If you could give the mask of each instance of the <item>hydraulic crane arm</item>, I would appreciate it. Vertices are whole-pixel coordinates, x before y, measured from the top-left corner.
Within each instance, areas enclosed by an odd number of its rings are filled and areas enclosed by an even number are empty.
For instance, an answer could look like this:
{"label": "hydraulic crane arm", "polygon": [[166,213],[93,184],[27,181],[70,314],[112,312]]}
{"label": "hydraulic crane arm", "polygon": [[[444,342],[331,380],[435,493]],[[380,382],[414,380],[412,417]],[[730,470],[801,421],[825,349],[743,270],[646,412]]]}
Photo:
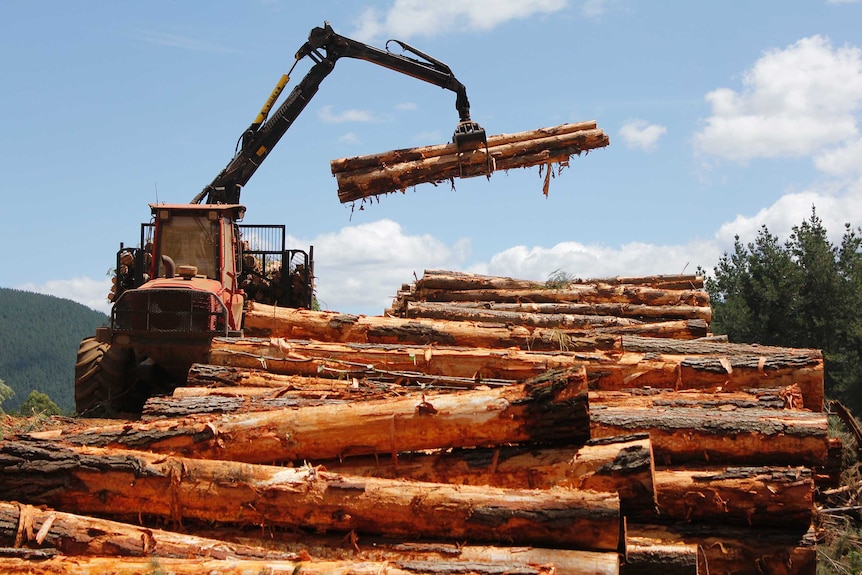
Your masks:
{"label": "hydraulic crane arm", "polygon": [[[470,119],[469,104],[464,84],[457,80],[448,66],[404,43],[396,40],[389,40],[385,51],[336,34],[327,22],[323,28],[317,27],[312,30],[307,41],[296,54],[292,70],[301,59],[308,57],[315,62],[307,74],[268,119],[269,112],[289,80],[289,73],[281,78],[259,114],[241,137],[236,154],[219,175],[193,199],[192,203],[223,203],[239,203],[240,190],[250,179],[260,165],[317,92],[322,81],[329,75],[338,59],[344,57],[365,60],[455,92],[459,121],[452,140],[460,146],[469,141],[486,141],[485,131]],[[396,43],[401,49],[414,55],[418,59],[390,52],[388,46],[390,42]]]}

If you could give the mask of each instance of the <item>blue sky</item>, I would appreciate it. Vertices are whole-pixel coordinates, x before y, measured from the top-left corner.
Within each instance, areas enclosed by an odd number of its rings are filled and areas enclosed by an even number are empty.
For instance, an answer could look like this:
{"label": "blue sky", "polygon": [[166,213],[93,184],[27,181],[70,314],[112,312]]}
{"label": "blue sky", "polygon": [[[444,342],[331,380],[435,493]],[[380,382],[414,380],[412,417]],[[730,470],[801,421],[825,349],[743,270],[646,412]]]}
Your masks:
{"label": "blue sky", "polygon": [[[319,298],[326,309],[380,315],[399,287],[427,269],[451,269],[542,280],[557,269],[582,277],[692,272],[699,265],[711,270],[737,234],[749,241],[762,224],[782,237],[809,215],[813,204],[836,241],[846,222],[862,226],[862,46],[860,1],[644,2],[632,0],[315,1],[262,0],[193,2],[154,0],[143,2],[32,0],[0,3],[0,18],[8,25],[0,40],[0,70],[5,86],[0,109],[3,213],[0,286],[54,294],[106,311],[110,269],[120,242],[135,245],[150,202],[186,203],[229,162],[237,140],[313,28],[329,21],[337,33],[381,47],[391,38],[403,40],[447,64],[467,88],[474,118],[492,135],[593,119],[610,136],[611,146],[573,159],[542,196],[542,179],[535,167],[455,182],[455,190],[427,185],[352,209],[339,203],[329,160],[449,141],[457,120],[452,93],[365,62],[342,60],[243,192],[247,223],[285,223],[294,248],[314,245]],[[307,59],[296,66],[289,89],[309,70]]]}

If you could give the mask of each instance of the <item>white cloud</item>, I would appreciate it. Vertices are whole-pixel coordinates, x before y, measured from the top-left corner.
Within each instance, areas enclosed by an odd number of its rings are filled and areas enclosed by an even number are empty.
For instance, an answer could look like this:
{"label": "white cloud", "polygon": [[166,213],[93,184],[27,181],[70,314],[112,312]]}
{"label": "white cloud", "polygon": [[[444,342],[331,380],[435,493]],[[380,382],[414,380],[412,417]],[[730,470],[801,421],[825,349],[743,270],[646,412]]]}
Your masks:
{"label": "white cloud", "polygon": [[628,122],[621,127],[620,132],[624,142],[628,147],[635,148],[639,148],[648,151],[654,150],[660,137],[664,135],[667,131],[666,127],[655,124],[651,124],[644,120],[637,119]]}
{"label": "white cloud", "polygon": [[15,289],[49,295],[78,302],[93,309],[109,314],[111,305],[107,298],[111,288],[111,279],[107,277],[100,279],[83,277],[64,280],[50,280],[42,284],[27,283],[15,286]]}
{"label": "white cloud", "polygon": [[324,105],[318,111],[318,116],[323,122],[332,124],[352,122],[373,122],[377,121],[377,117],[370,111],[357,109],[348,109],[337,113],[333,112],[333,108],[329,105]]}
{"label": "white cloud", "polygon": [[722,251],[712,242],[694,241],[684,245],[664,246],[637,242],[616,246],[594,244],[588,245],[575,242],[562,242],[550,247],[536,246],[516,246],[494,255],[488,263],[473,266],[473,272],[535,280],[545,280],[555,271],[560,270],[581,278],[597,278],[621,276],[693,273],[699,264],[707,267],[716,262]]}
{"label": "white cloud", "polygon": [[338,140],[340,143],[349,144],[355,144],[360,141],[359,137],[356,133],[352,132],[348,132],[339,137]]}
{"label": "white cloud", "polygon": [[760,157],[799,157],[823,152],[827,148],[858,138],[858,112],[862,103],[862,50],[848,46],[834,49],[827,38],[816,35],[799,41],[783,50],[773,50],[766,53],[743,76],[743,89],[740,93],[728,88],[719,88],[707,94],[706,99],[712,109],[712,115],[706,119],[705,126],[695,137],[695,143],[702,151],[732,160],[743,161]]}
{"label": "white cloud", "polygon": [[418,105],[414,102],[404,102],[396,105],[396,109],[399,111],[415,111],[418,109]]}
{"label": "white cloud", "polygon": [[723,224],[716,233],[716,239],[723,247],[732,245],[734,235],[739,235],[744,244],[753,240],[761,226],[766,225],[770,232],[784,241],[788,238],[792,227],[800,224],[809,218],[813,205],[833,243],[839,243],[844,230],[845,222],[858,226],[862,220],[862,179],[853,184],[840,194],[835,194],[831,189],[811,190],[785,195],[770,206],[761,210],[753,216],[738,215],[733,221]]}
{"label": "white cloud", "polygon": [[545,14],[559,11],[566,7],[568,0],[532,0],[528,3],[521,0],[474,0],[467,2],[460,0],[438,0],[431,2],[424,0],[395,0],[391,7],[383,13],[373,8],[366,9],[355,23],[356,27],[351,36],[360,40],[368,41],[385,36],[406,39],[416,36],[429,36],[453,30],[488,30],[511,20],[527,18],[535,14]]}
{"label": "white cloud", "polygon": [[[385,219],[377,221],[343,228],[337,232],[320,235],[311,242],[315,251],[315,272],[318,279],[318,296],[322,306],[340,311],[380,314],[390,305],[401,284],[412,281],[415,272],[420,278],[425,268],[460,268],[469,253],[469,241],[463,240],[450,246],[430,235],[410,235],[396,222]],[[296,245],[305,245],[301,240]]]}
{"label": "white cloud", "polygon": [[850,140],[846,142],[842,146],[824,151],[815,158],[815,165],[817,169],[829,175],[837,177],[862,177],[862,138],[854,140]]}
{"label": "white cloud", "polygon": [[581,12],[588,17],[598,17],[607,12],[608,6],[614,0],[586,0],[582,6]]}

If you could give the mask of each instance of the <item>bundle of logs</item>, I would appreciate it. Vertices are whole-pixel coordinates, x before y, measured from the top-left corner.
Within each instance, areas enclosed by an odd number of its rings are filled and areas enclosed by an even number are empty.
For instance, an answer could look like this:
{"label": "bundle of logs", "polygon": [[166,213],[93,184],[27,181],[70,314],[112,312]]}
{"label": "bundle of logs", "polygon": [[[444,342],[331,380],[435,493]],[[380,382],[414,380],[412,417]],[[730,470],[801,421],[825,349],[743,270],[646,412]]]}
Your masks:
{"label": "bundle of logs", "polygon": [[372,317],[255,305],[246,314],[245,337],[214,339],[207,364],[194,364],[185,386],[169,397],[151,398],[140,421],[80,423],[49,431],[25,433],[0,441],[0,489],[10,503],[0,504],[1,572],[8,573],[258,573],[479,574],[814,573],[816,549],[810,541],[815,483],[830,481],[829,463],[837,447],[828,438],[823,404],[823,358],[817,350],[737,344],[709,335],[709,302],[700,278],[688,275],[573,281],[549,284],[447,272],[426,272],[424,278],[404,287],[386,315]]}
{"label": "bundle of logs", "polygon": [[459,147],[455,143],[387,151],[383,153],[331,160],[331,170],[337,181],[339,201],[345,203],[399,191],[425,183],[437,184],[455,179],[484,175],[490,177],[494,171],[539,166],[544,170],[543,192],[547,196],[553,169],[567,166],[571,156],[609,145],[609,137],[596,127],[595,121],[568,124],[516,133],[495,135],[487,137],[487,146],[480,141]]}

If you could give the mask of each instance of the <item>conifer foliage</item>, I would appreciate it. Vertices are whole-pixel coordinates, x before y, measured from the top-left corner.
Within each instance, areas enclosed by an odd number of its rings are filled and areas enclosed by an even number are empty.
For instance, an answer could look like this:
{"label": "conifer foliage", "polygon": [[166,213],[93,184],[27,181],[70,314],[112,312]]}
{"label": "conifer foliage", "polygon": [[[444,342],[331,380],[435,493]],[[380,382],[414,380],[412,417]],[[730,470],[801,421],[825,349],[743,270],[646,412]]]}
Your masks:
{"label": "conifer foliage", "polygon": [[827,398],[840,400],[858,413],[862,412],[862,284],[862,236],[859,229],[846,224],[840,244],[836,245],[829,240],[825,226],[813,206],[810,217],[793,228],[789,239],[783,243],[763,225],[754,241],[745,245],[736,237],[733,251],[722,256],[705,285],[710,295],[714,313],[711,327],[713,332],[727,334],[731,341],[823,350],[825,361],[825,384]]}

